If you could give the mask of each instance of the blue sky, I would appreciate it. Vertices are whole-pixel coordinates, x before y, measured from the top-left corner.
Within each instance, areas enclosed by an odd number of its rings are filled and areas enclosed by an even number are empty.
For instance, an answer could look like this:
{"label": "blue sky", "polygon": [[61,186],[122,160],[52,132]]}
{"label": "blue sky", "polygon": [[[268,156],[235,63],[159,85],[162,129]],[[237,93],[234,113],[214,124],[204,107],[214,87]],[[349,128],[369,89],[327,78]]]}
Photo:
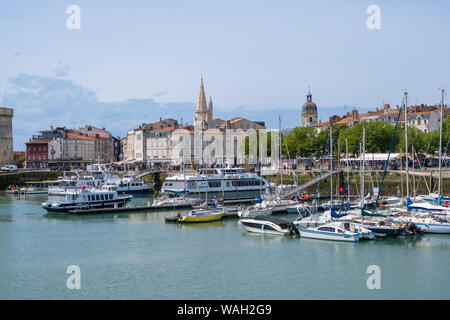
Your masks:
{"label": "blue sky", "polygon": [[[79,126],[89,123],[110,129],[114,135],[122,135],[140,123],[154,121],[166,116],[191,122],[199,88],[200,74],[204,77],[206,94],[213,97],[217,117],[247,116],[252,119],[266,121],[269,127],[277,127],[277,114],[282,116],[283,126],[292,127],[300,124],[300,109],[309,85],[323,121],[333,113],[340,115],[354,107],[362,111],[379,106],[383,103],[400,104],[403,91],[407,88],[411,103],[434,103],[439,100],[439,87],[448,87],[450,23],[450,4],[446,1],[404,1],[400,0],[378,1],[253,1],[249,0],[207,1],[87,1],[83,0],[25,1],[1,0],[0,5],[0,97],[7,93],[7,105],[15,109],[14,127],[15,149],[21,150],[25,141],[38,130],[53,125]],[[367,7],[374,4],[381,8],[381,30],[370,30],[366,27]],[[68,30],[66,8],[73,3],[81,8],[81,30]]]}

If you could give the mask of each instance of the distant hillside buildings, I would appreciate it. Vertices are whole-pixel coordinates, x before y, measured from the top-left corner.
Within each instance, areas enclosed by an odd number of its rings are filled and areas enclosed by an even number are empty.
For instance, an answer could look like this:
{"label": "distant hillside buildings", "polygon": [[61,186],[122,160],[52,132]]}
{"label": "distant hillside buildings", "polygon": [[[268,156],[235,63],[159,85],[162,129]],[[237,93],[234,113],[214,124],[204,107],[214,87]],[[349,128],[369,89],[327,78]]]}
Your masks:
{"label": "distant hillside buildings", "polygon": [[81,168],[87,165],[98,161],[103,162],[113,162],[119,160],[120,150],[120,140],[112,136],[109,131],[92,126],[86,125],[85,127],[74,129],[68,129],[64,127],[50,127],[50,130],[44,130],[33,136],[26,144],[26,155],[25,159],[27,168],[34,168],[38,169],[45,168],[69,166],[73,168]]}
{"label": "distant hillside buildings", "polygon": [[[344,124],[350,126],[366,121],[380,121],[395,124],[399,113],[399,105],[395,108],[391,108],[389,104],[385,104],[383,107],[374,111],[370,111],[366,113],[359,114],[357,110],[353,110],[351,113],[349,112],[341,117],[335,115],[331,117],[333,124]],[[425,104],[408,106],[408,125],[416,128],[424,132],[431,132],[439,129],[440,105],[429,106]],[[319,132],[329,127],[330,121],[325,121],[312,126]],[[444,118],[450,114],[450,108],[444,106]],[[404,122],[404,109],[401,110],[400,121]]]}

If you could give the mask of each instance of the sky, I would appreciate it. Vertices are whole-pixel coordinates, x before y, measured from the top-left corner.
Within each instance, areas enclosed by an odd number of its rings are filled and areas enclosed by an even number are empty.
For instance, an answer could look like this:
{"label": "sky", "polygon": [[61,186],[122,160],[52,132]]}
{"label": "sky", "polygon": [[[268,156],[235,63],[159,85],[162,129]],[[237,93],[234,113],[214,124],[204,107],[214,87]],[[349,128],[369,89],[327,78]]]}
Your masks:
{"label": "sky", "polygon": [[[157,121],[161,117],[171,117],[191,124],[202,75],[204,80],[206,95],[213,97],[215,117],[228,118],[244,116],[257,121],[265,121],[268,127],[278,128],[277,116],[281,116],[283,128],[300,126],[300,111],[309,86],[319,110],[319,119],[324,120],[334,114],[341,115],[355,108],[362,112],[385,104],[400,105],[404,91],[408,90],[409,102],[435,104],[440,98],[439,88],[449,87],[450,5],[449,1],[379,0],[292,1],[242,0],[127,1],[81,0],[26,1],[0,0],[0,104],[14,109],[14,149],[24,151],[24,144],[33,134],[52,125],[74,127],[91,124],[108,129],[116,136],[121,136],[141,123]],[[71,4],[80,7],[80,29],[68,30],[66,22],[71,15],[65,11]],[[370,30],[366,24],[371,15],[366,10],[371,4],[380,8],[380,29]]]}

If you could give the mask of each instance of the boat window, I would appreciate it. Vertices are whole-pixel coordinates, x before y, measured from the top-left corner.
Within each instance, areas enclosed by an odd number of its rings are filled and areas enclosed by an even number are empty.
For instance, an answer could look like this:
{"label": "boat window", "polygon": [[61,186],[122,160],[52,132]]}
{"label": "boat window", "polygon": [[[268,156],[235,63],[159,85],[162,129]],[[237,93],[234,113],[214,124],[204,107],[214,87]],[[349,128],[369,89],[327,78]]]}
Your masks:
{"label": "boat window", "polygon": [[113,194],[110,194],[109,197],[110,200],[114,199],[113,198]]}
{"label": "boat window", "polygon": [[276,231],[276,229],[268,225],[264,225],[264,230],[269,230]]}
{"label": "boat window", "polygon": [[335,232],[335,228],[331,227],[320,227],[316,230],[320,231],[333,232]]}
{"label": "boat window", "polygon": [[99,194],[95,195],[97,201],[101,200],[100,199],[99,195],[97,195]]}

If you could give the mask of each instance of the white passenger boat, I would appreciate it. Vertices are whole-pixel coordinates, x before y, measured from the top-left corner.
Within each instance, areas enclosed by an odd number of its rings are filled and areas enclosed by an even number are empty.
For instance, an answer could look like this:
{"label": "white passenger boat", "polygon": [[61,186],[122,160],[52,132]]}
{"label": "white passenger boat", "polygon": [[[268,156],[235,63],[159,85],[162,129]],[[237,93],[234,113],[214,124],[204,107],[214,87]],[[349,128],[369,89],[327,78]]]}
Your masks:
{"label": "white passenger boat", "polygon": [[98,188],[102,188],[102,180],[94,178],[93,176],[80,176],[77,172],[76,175],[70,177],[64,176],[55,181],[54,185],[48,186],[48,195],[65,195],[68,193],[73,193],[85,189]]}
{"label": "white passenger boat", "polygon": [[269,184],[266,180],[260,177],[255,173],[250,173],[246,172],[245,168],[231,168],[207,168],[201,169],[194,174],[189,175],[183,174],[177,174],[166,178],[161,190],[163,193],[184,194],[188,197],[198,197],[202,199],[217,199],[243,201],[248,201],[259,197],[259,195],[265,191]]}
{"label": "white passenger boat", "polygon": [[267,234],[282,235],[298,233],[298,230],[294,224],[284,219],[278,217],[270,216],[254,216],[256,217],[246,218],[238,221],[246,227],[247,231],[256,233]]}
{"label": "white passenger boat", "polygon": [[361,239],[375,239],[376,237],[375,233],[367,229],[362,227],[358,224],[350,222],[331,222],[315,228],[299,228],[299,230],[301,237],[308,238],[324,240],[355,242],[359,241]]}
{"label": "white passenger boat", "polygon": [[52,213],[71,213],[68,211],[76,210],[82,212],[82,210],[105,208],[112,208],[123,207],[132,197],[131,195],[127,196],[119,196],[115,186],[104,186],[101,190],[97,189],[88,189],[84,188],[73,192],[67,192],[64,201],[48,201],[41,204],[43,208]]}
{"label": "white passenger boat", "polygon": [[97,179],[101,180],[102,184],[113,185],[117,185],[117,193],[122,194],[147,193],[152,191],[154,187],[154,183],[146,183],[137,177],[135,173],[129,172],[122,177],[117,176],[113,171],[110,165],[106,164],[98,164],[87,165],[87,172],[93,176]]}

